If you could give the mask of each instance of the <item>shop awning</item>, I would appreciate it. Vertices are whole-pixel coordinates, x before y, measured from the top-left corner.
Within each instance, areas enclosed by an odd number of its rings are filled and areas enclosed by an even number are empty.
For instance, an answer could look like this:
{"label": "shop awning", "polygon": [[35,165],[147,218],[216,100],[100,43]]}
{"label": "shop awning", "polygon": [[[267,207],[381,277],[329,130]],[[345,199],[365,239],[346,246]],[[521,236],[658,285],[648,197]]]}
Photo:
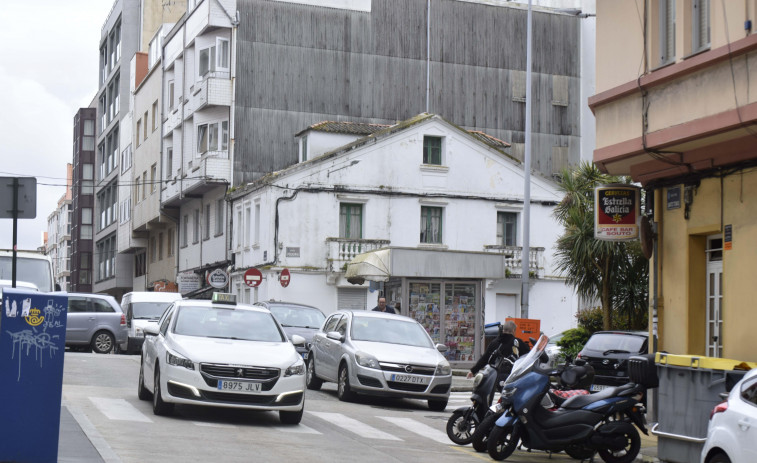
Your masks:
{"label": "shop awning", "polygon": [[505,278],[504,262],[501,254],[430,249],[404,248],[384,248],[357,255],[347,266],[346,279],[355,284],[362,284],[363,280],[376,281],[386,281],[391,277],[453,278],[484,279],[500,279]]}

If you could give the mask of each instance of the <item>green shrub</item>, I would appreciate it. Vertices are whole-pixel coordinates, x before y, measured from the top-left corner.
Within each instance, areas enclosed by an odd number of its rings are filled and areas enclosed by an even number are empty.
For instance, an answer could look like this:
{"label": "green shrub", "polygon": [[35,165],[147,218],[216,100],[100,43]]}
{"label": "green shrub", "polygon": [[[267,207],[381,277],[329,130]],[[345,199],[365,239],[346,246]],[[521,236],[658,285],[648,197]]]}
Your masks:
{"label": "green shrub", "polygon": [[563,361],[567,358],[575,359],[576,356],[581,350],[590,337],[590,332],[585,328],[581,326],[565,331],[563,337],[556,343],[561,349],[561,361]]}
{"label": "green shrub", "polygon": [[583,309],[579,310],[576,315],[578,326],[587,330],[591,334],[597,331],[601,331],[603,328],[603,314],[601,306]]}

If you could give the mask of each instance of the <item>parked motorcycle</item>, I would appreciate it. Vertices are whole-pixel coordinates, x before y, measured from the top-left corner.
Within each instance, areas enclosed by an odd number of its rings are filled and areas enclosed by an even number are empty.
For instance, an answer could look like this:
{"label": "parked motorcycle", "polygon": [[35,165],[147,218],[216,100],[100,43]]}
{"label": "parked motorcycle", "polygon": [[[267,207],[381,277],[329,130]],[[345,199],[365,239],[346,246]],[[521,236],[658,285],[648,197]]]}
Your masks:
{"label": "parked motorcycle", "polygon": [[[559,378],[555,387],[551,387],[546,395],[542,398],[540,406],[549,409],[556,409],[571,397],[589,394],[589,390],[594,378],[594,369],[584,361],[577,360],[575,363],[567,362],[549,372],[550,376]],[[476,452],[486,452],[488,438],[497,420],[505,410],[505,404],[500,396],[499,401],[491,406],[484,419],[480,421],[471,438],[471,442]],[[542,353],[539,360],[544,363],[549,362]],[[536,345],[536,340],[532,339],[532,345]]]}
{"label": "parked motorcycle", "polygon": [[514,356],[506,356],[496,350],[489,363],[475,376],[473,390],[470,398],[472,405],[468,407],[462,407],[455,410],[447,421],[446,429],[448,437],[455,443],[459,445],[466,445],[471,443],[474,431],[486,415],[492,402],[500,380],[508,375],[512,368]]}
{"label": "parked motorcycle", "polygon": [[650,374],[631,375],[632,383],[614,388],[610,388],[596,394],[576,396],[568,399],[556,410],[550,410],[539,405],[550,389],[550,369],[546,368],[538,361],[549,339],[542,335],[530,353],[515,362],[512,372],[505,382],[501,393],[504,412],[497,420],[487,439],[487,450],[493,459],[502,460],[511,455],[520,441],[527,448],[555,452],[564,451],[574,458],[591,458],[596,451],[606,463],[629,463],[635,459],[640,449],[640,439],[637,428],[647,434],[644,416],[644,408],[639,403],[646,392],[646,384],[654,387]]}

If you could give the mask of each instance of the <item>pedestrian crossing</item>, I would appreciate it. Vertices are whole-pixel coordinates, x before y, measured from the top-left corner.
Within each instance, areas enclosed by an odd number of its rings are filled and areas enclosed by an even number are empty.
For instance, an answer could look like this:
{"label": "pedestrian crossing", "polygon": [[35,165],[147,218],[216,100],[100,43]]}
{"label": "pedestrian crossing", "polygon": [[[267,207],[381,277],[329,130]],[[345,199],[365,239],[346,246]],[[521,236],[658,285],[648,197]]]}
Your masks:
{"label": "pedestrian crossing", "polygon": [[[359,418],[341,413],[326,411],[310,410],[306,408],[302,423],[296,426],[279,425],[267,426],[269,430],[302,435],[321,435],[328,434],[336,430],[340,433],[371,440],[396,442],[408,440],[415,436],[419,436],[441,444],[451,444],[445,430],[446,416],[437,416],[437,412],[422,412],[417,410],[405,417],[401,413],[390,416],[385,413],[360,413]],[[125,399],[89,397],[90,401],[101,414],[110,420],[144,423],[156,422]],[[452,393],[445,415],[459,407],[469,404],[470,393]],[[245,426],[231,423],[210,422],[191,420],[191,424],[199,427],[233,429]],[[365,410],[377,411],[366,407]]]}

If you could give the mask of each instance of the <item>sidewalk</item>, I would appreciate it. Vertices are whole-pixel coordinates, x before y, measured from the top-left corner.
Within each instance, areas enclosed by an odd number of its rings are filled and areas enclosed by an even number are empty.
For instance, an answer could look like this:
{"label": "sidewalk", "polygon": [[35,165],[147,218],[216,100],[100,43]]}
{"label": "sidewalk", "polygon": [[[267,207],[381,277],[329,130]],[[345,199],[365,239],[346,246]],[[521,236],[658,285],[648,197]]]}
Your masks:
{"label": "sidewalk", "polygon": [[100,454],[92,443],[87,435],[66,406],[61,406],[61,413],[58,452],[58,462],[71,463],[77,462],[86,463],[99,463],[104,462]]}

